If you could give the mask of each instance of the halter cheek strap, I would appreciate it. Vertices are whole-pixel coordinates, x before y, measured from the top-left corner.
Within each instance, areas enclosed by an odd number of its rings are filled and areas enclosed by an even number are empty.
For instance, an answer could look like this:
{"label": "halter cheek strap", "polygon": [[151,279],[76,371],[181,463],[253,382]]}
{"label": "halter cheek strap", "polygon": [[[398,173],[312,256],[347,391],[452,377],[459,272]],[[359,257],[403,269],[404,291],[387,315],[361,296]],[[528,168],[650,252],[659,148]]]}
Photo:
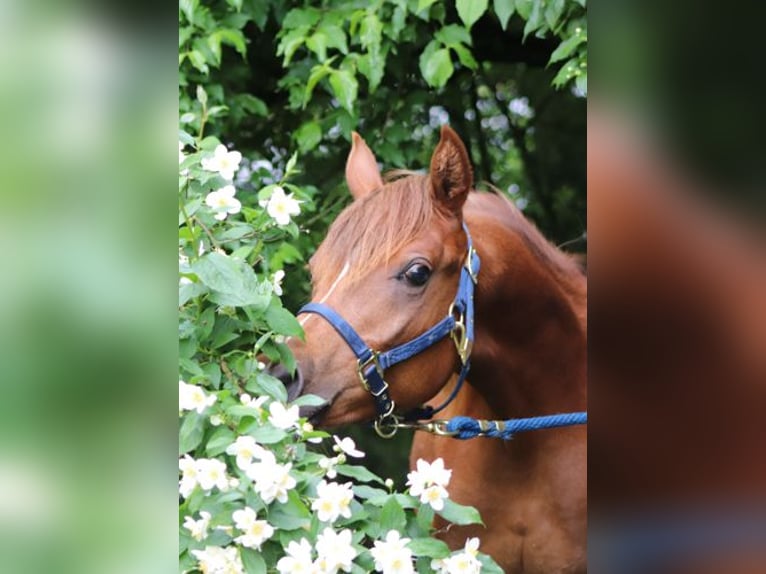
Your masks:
{"label": "halter cheek strap", "polygon": [[395,404],[389,393],[389,386],[384,377],[385,370],[422,352],[448,336],[453,339],[462,364],[457,384],[448,399],[437,408],[427,406],[415,409],[405,414],[404,419],[411,420],[429,418],[446,407],[457,395],[470,369],[470,356],[474,339],[474,292],[480,266],[480,259],[474,248],[467,226],[463,224],[468,246],[466,259],[462,268],[456,296],[445,318],[414,339],[384,352],[378,352],[367,345],[350,324],[339,314],[329,306],[319,303],[310,303],[301,308],[298,313],[314,313],[323,317],[347,343],[357,358],[357,371],[361,384],[372,395],[378,416],[375,425],[376,431],[382,436],[393,436],[397,428],[389,425],[390,431],[384,431],[385,422],[394,417]]}

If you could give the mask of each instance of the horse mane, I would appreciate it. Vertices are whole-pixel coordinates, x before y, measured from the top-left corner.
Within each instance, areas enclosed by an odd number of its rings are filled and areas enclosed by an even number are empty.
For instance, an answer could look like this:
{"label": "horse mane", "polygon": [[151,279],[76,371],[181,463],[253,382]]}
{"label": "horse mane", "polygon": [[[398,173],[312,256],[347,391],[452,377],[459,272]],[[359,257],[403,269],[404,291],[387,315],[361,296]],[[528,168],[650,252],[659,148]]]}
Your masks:
{"label": "horse mane", "polygon": [[428,184],[428,176],[402,170],[386,173],[384,186],[353,202],[342,212],[331,226],[324,241],[310,262],[313,271],[334,276],[340,273],[345,264],[349,264],[348,279],[353,281],[385,263],[414,237],[430,225],[434,212],[432,195],[423,191]]}

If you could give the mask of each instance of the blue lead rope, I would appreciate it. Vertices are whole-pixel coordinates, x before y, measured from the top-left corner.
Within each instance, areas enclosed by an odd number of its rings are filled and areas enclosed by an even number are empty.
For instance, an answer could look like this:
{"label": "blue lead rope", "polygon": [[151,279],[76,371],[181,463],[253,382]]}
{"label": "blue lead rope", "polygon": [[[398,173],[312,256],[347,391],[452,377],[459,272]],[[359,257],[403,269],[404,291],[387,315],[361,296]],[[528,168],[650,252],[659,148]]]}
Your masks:
{"label": "blue lead rope", "polygon": [[510,440],[515,433],[569,426],[587,424],[587,412],[575,412],[500,421],[491,421],[479,420],[464,416],[457,416],[447,421],[445,429],[450,436],[459,439],[469,439],[481,436]]}

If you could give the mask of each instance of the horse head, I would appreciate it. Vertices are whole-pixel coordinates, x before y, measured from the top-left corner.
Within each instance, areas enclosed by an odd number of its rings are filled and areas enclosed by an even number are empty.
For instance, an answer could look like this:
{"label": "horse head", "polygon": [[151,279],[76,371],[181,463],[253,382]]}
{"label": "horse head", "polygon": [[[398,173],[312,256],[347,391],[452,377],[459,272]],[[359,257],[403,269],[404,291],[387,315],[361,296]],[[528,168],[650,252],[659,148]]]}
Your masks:
{"label": "horse head", "polygon": [[[370,350],[377,352],[388,351],[416,338],[447,317],[455,299],[466,254],[468,238],[463,228],[463,207],[472,185],[473,174],[467,151],[454,130],[444,126],[427,175],[407,173],[383,180],[373,153],[359,135],[355,133],[346,166],[346,179],[354,201],[339,215],[309,263],[312,279],[312,304],[335,312]],[[381,412],[364,378],[362,361],[332,321],[313,313],[300,316],[306,340],[292,339],[288,342],[298,364],[296,376],[286,382],[291,400],[300,394],[313,394],[325,399],[325,405],[307,412],[312,421],[328,426],[371,420]],[[447,335],[410,358],[379,372],[398,410],[408,410],[432,398],[452,377],[461,364],[454,342]]]}

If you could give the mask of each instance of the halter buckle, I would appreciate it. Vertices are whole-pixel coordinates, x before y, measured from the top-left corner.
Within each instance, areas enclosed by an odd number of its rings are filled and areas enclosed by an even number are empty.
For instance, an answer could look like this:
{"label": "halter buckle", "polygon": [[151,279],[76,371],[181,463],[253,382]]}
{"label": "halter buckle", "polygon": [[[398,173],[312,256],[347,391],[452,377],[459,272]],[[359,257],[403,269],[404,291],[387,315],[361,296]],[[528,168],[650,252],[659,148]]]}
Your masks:
{"label": "halter buckle", "polygon": [[[450,336],[455,344],[457,352],[462,364],[466,365],[471,354],[473,342],[469,340],[465,323],[465,315],[462,311],[455,320],[455,324],[450,332]],[[455,311],[453,302],[449,310],[449,315],[454,315]]]}
{"label": "halter buckle", "polygon": [[[379,361],[379,353],[371,349],[371,356],[364,361],[358,359],[357,374],[361,383],[365,390],[376,396],[378,396],[388,389],[388,386],[384,379],[384,373]],[[376,393],[373,393],[370,388],[365,372],[370,365],[374,366],[385,386]]]}

